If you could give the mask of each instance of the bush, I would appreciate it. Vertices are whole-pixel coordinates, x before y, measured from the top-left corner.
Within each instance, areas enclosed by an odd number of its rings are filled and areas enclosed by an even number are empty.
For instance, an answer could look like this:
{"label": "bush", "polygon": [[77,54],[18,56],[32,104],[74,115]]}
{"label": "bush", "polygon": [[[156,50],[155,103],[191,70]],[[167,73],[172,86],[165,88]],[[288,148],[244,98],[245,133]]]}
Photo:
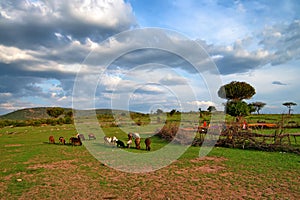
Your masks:
{"label": "bush", "polygon": [[232,116],[248,116],[250,113],[250,109],[247,103],[243,101],[231,101],[226,104],[226,113]]}
{"label": "bush", "polygon": [[166,123],[164,127],[157,132],[157,136],[158,136],[163,139],[167,141],[172,141],[176,135],[178,131],[179,127],[179,124],[177,123],[171,122],[167,122],[169,123]]}

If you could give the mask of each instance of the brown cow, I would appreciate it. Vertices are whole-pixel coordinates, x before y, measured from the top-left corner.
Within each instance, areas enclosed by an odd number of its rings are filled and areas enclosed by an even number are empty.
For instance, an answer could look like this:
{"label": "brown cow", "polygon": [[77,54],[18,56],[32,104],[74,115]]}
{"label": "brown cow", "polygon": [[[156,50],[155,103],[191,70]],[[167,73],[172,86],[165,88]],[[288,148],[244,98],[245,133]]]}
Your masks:
{"label": "brown cow", "polygon": [[55,141],[54,136],[51,135],[49,138],[49,143],[51,144],[55,144]]}
{"label": "brown cow", "polygon": [[151,142],[150,138],[146,138],[145,140],[146,148],[147,151],[150,151],[151,147],[150,148]]}
{"label": "brown cow", "polygon": [[140,149],[140,138],[136,138],[135,141],[136,149]]}

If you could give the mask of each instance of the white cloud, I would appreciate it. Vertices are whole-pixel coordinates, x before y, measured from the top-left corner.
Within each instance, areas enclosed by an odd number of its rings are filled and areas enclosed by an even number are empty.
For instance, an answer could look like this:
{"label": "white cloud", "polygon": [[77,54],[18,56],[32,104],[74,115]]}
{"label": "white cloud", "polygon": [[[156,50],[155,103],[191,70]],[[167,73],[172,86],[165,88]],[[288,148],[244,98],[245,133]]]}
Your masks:
{"label": "white cloud", "polygon": [[171,74],[168,74],[162,78],[159,82],[164,85],[178,85],[187,84],[187,80],[183,77],[175,76]]}
{"label": "white cloud", "polygon": [[11,93],[5,92],[7,93],[0,93],[0,98],[5,98],[13,96],[12,95],[12,93]]}
{"label": "white cloud", "polygon": [[[0,11],[0,16],[2,16],[7,19],[11,19],[11,16],[7,14],[7,12],[3,10]],[[0,6],[0,8],[1,8],[1,7]]]}
{"label": "white cloud", "polygon": [[[0,103],[6,108],[29,106],[28,101],[42,101],[48,104],[66,105],[70,104],[75,75],[79,69],[84,78],[84,87],[80,88],[81,95],[76,101],[88,101],[88,94],[95,92],[95,83],[101,78],[98,90],[97,103],[106,103],[111,99],[117,99],[128,93],[132,94],[131,99],[141,106],[148,106],[161,103],[167,108],[176,106],[180,97],[181,103],[188,102],[192,105],[206,108],[210,105],[209,92],[214,93],[220,85],[207,89],[204,93],[206,79],[213,66],[207,66],[204,54],[199,55],[189,41],[180,39],[174,35],[155,34],[154,32],[146,32],[138,37],[131,36],[119,38],[113,37],[101,44],[106,38],[136,25],[135,13],[128,1],[116,0],[117,1],[104,0],[97,1],[89,0],[61,1],[55,0],[35,1],[0,1],[0,63],[1,67],[0,84]],[[258,93],[255,98],[262,100],[271,101],[271,96],[277,103],[288,97],[296,100],[300,98],[292,91],[297,91],[298,85],[298,65],[300,56],[300,20],[286,21],[291,18],[298,19],[289,15],[289,11],[295,14],[298,7],[290,2],[286,3],[274,2],[274,5],[267,5],[263,2],[229,2],[213,1],[205,2],[188,0],[162,3],[158,4],[172,6],[164,10],[163,18],[158,20],[156,15],[151,16],[151,21],[157,21],[167,27],[176,29],[192,37],[206,40],[198,41],[216,63],[222,76],[225,81],[244,80],[254,85]],[[202,60],[200,74],[187,62],[178,55],[173,55],[172,51],[186,55],[188,61]],[[42,83],[49,79],[58,80],[61,84],[51,87]],[[196,92],[196,97],[201,95],[200,100],[192,101],[189,97],[194,94],[189,91],[191,86]],[[129,48],[137,50],[117,58],[118,54]],[[158,50],[150,49],[154,44],[160,44],[163,48]],[[114,61],[111,69],[104,69],[108,61]],[[94,52],[83,64],[82,62],[93,48]],[[146,45],[149,49],[138,49],[142,44]],[[288,84],[285,87],[278,85],[278,81]],[[12,85],[11,81],[18,80],[18,84]],[[200,84],[199,79],[202,74],[204,80]],[[273,12],[275,6],[280,10]],[[177,49],[170,47],[175,43]],[[170,48],[171,52],[163,51]],[[105,70],[106,74],[99,77]],[[13,99],[22,99],[17,102]],[[296,64],[290,65],[294,60]]]}
{"label": "white cloud", "polygon": [[22,50],[18,48],[10,46],[5,46],[0,44],[0,62],[3,62],[7,64],[10,63],[23,60],[36,60],[36,59],[32,54],[36,53],[34,51],[26,50]]}
{"label": "white cloud", "polygon": [[198,107],[201,108],[199,107],[206,109],[210,106],[215,106],[217,105],[213,102],[209,101],[190,101],[192,102],[187,102],[187,104],[193,105]]}
{"label": "white cloud", "polygon": [[60,102],[65,100],[69,97],[66,96],[64,96],[60,98],[56,101]]}
{"label": "white cloud", "polygon": [[122,0],[109,0],[111,1],[104,0],[100,0],[96,1],[92,0],[75,0],[77,1],[69,0],[67,5],[68,5],[70,10],[70,14],[79,20],[83,21],[87,23],[95,24],[103,26],[116,27],[125,24],[132,24],[130,23],[135,20],[132,14],[132,9],[130,5],[126,3]]}
{"label": "white cloud", "polygon": [[25,46],[29,49],[35,48],[41,46],[53,46],[61,44],[67,39],[73,38],[80,41],[84,41],[88,37],[94,40],[101,41],[109,36],[131,28],[136,25],[136,20],[130,5],[122,0],[106,1],[108,0],[68,0],[64,1],[56,0],[38,0],[34,1],[12,1],[14,2],[0,1],[1,16],[5,16],[1,19],[1,24],[0,43],[10,45],[14,44],[21,48]]}

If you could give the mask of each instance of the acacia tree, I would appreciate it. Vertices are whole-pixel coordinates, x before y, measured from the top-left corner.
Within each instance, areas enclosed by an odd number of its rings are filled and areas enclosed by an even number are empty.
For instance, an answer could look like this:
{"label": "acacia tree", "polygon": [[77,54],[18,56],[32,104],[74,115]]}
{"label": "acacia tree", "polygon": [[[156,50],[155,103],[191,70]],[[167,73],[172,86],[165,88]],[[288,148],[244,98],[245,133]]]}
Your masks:
{"label": "acacia tree", "polygon": [[246,116],[250,114],[250,109],[246,102],[242,101],[245,99],[249,99],[256,93],[254,88],[249,84],[245,82],[232,81],[231,83],[221,86],[219,90],[218,91],[218,95],[220,98],[227,99],[226,108],[226,113],[227,113],[232,116]]}
{"label": "acacia tree", "polygon": [[297,104],[293,102],[286,102],[281,105],[283,105],[287,107],[288,109],[288,113],[290,116],[292,109],[293,111],[292,106],[296,106]]}
{"label": "acacia tree", "polygon": [[163,113],[163,110],[159,109],[157,109],[156,114],[157,114],[159,115]]}
{"label": "acacia tree", "polygon": [[215,106],[210,106],[206,109],[210,112],[212,112],[217,110]]}
{"label": "acacia tree", "polygon": [[231,83],[221,86],[218,92],[219,97],[232,101],[241,101],[244,99],[250,99],[256,93],[254,88],[249,84],[245,82],[232,81]]}
{"label": "acacia tree", "polygon": [[176,112],[175,108],[174,110],[173,108],[170,112],[170,116],[173,116]]}
{"label": "acacia tree", "polygon": [[260,102],[255,102],[251,103],[248,105],[254,108],[253,111],[254,113],[256,110],[257,114],[261,114],[259,112],[266,104],[267,103]]}

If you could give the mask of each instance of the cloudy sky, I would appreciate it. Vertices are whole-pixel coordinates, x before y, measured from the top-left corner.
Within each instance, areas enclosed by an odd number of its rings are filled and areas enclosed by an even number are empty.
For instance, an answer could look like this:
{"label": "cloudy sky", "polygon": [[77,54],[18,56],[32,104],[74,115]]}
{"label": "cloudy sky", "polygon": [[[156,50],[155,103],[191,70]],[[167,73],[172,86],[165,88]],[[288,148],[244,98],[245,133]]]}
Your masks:
{"label": "cloudy sky", "polygon": [[[217,90],[221,85],[234,81],[244,81],[252,85],[256,90],[256,94],[248,102],[260,101],[266,103],[261,113],[285,113],[288,109],[281,104],[290,101],[300,104],[300,83],[298,79],[300,72],[300,4],[298,0],[232,1],[210,0],[206,1],[190,0],[64,0],[11,0],[0,2],[0,115],[19,109],[28,107],[55,106],[83,108],[114,108],[148,112],[155,111],[159,108],[168,111],[174,109],[187,111],[201,109],[206,110],[209,105],[219,106],[224,100],[215,98]],[[294,113],[300,113],[300,106],[294,106]]]}

